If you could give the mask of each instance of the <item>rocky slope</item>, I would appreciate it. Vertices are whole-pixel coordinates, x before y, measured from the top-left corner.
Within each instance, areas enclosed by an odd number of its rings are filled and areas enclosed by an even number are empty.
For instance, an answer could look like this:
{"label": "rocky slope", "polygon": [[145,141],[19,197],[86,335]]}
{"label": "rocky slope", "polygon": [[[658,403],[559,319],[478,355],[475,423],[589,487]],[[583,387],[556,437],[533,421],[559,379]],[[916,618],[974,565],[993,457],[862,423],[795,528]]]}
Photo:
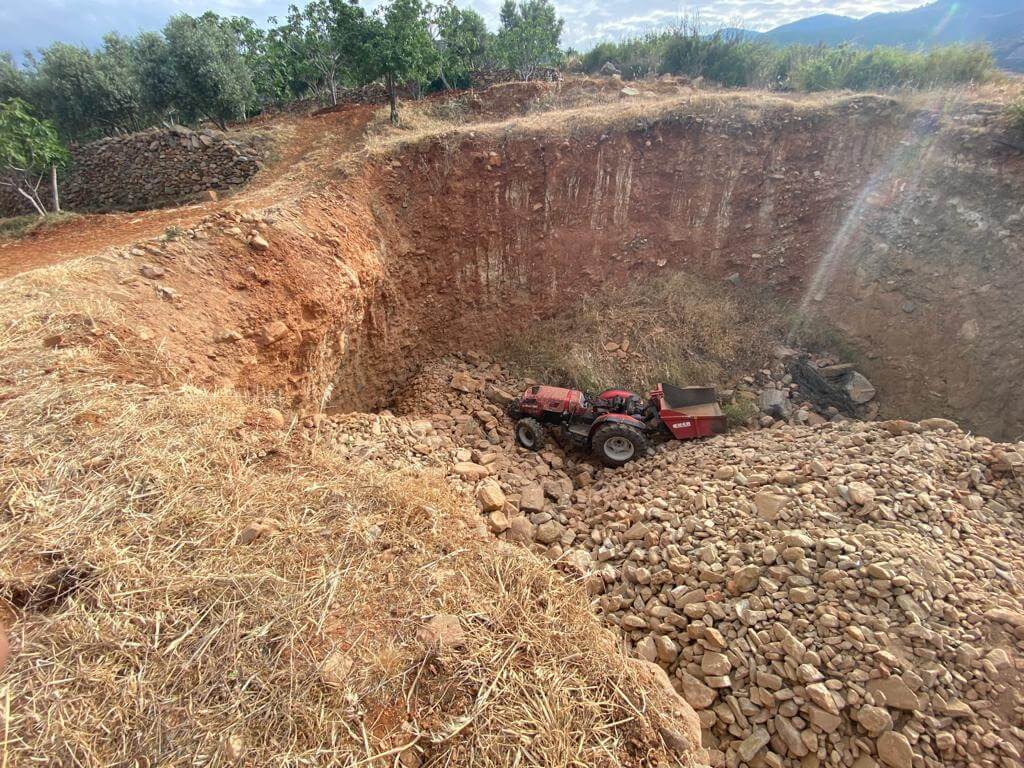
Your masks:
{"label": "rocky slope", "polygon": [[583,454],[556,449],[533,455],[515,447],[499,401],[521,384],[495,363],[470,357],[468,362],[440,365],[419,378],[396,408],[402,416],[354,414],[307,421],[326,442],[343,452],[392,466],[438,466],[479,505],[493,534],[546,554],[559,568],[587,582],[595,606],[636,656],[662,665],[676,688],[698,712],[710,764],[765,766],[1018,766],[1024,744],[1024,701],[1018,691],[1024,646],[1024,607],[1020,599],[1024,449],[968,435],[946,420],[829,423],[811,427],[781,423],[695,443],[664,443],[645,458],[619,470],[600,468]]}

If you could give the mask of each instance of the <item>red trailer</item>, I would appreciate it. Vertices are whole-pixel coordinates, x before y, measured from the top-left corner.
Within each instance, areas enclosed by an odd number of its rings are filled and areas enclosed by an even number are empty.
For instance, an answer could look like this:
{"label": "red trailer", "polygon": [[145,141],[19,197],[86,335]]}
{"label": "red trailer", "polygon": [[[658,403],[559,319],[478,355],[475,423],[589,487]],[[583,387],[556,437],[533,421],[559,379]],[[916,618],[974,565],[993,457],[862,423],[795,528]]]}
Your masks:
{"label": "red trailer", "polygon": [[658,388],[650,393],[651,400],[655,405],[662,423],[668,428],[674,438],[682,440],[708,437],[726,432],[726,417],[718,403],[716,389],[707,387],[679,387],[668,384],[659,384]]}

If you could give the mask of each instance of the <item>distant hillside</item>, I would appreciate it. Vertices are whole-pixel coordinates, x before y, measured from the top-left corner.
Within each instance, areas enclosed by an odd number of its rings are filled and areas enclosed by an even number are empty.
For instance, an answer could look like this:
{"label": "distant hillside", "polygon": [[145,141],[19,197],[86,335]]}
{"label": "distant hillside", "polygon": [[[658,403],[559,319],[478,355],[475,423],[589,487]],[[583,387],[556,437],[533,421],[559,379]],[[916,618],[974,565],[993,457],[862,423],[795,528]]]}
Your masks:
{"label": "distant hillside", "polygon": [[821,14],[778,27],[758,37],[781,44],[812,44],[823,43],[831,45],[847,42],[860,46],[888,45],[914,48],[953,43],[987,42],[992,46],[1001,65],[1016,71],[1024,71],[1024,2],[1020,0],[940,0],[910,11],[872,14],[860,20],[831,14]]}

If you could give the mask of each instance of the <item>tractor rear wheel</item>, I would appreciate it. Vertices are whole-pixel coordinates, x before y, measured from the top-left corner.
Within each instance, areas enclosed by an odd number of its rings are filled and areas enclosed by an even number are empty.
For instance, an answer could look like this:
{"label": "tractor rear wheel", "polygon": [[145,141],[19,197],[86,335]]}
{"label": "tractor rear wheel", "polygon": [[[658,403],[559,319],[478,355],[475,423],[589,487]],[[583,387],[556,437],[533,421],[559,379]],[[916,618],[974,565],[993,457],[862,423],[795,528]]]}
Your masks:
{"label": "tractor rear wheel", "polygon": [[516,423],[515,432],[515,438],[517,443],[524,448],[534,451],[541,451],[545,445],[546,439],[545,431],[543,425],[535,419],[531,418],[522,418]]}
{"label": "tractor rear wheel", "polygon": [[638,429],[627,424],[613,423],[600,427],[596,432],[592,441],[592,446],[595,452],[605,465],[611,467],[618,467],[645,453],[648,445],[645,435]]}

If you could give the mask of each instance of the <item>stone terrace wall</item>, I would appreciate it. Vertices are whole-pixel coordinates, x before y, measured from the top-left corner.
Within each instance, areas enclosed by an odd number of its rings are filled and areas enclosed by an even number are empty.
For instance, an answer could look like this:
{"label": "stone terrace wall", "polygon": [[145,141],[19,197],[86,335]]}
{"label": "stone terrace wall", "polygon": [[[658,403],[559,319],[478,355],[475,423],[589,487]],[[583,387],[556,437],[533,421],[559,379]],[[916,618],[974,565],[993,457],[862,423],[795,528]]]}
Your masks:
{"label": "stone terrace wall", "polygon": [[[90,211],[115,210],[138,210],[182,202],[208,190],[221,190],[245,184],[261,168],[261,153],[255,148],[231,139],[224,133],[212,130],[193,131],[180,125],[169,128],[157,128],[134,134],[103,139],[71,149],[72,163],[61,184],[62,207],[67,210]],[[28,203],[11,191],[4,189],[0,191],[0,216],[18,215],[33,212]]]}

